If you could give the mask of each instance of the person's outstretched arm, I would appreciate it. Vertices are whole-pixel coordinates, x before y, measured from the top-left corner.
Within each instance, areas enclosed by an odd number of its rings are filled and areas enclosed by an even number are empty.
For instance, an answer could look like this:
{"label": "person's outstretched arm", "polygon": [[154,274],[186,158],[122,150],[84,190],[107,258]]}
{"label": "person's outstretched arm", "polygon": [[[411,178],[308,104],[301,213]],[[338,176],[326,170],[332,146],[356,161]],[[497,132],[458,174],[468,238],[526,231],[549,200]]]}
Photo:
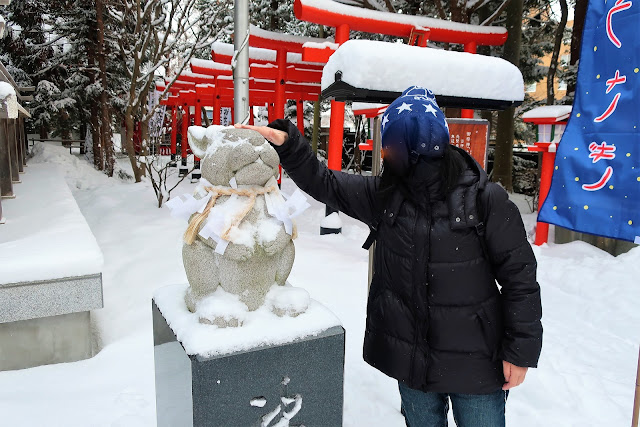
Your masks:
{"label": "person's outstretched arm", "polygon": [[536,279],[537,263],[531,247],[526,237],[525,229],[518,209],[508,198],[506,191],[497,185],[489,184],[485,190],[486,216],[486,240],[496,279],[502,288],[503,311],[505,328],[502,347],[502,356],[506,383],[504,389],[515,387],[523,381],[528,367],[536,367],[541,351],[543,331],[541,321],[542,311],[539,285]]}
{"label": "person's outstretched arm", "polygon": [[251,129],[258,132],[273,145],[279,155],[281,164],[299,188],[307,193],[315,199],[371,226],[375,218],[376,212],[375,204],[378,181],[377,177],[369,177],[330,170],[317,159],[316,155],[312,152],[310,143],[289,120],[280,119],[270,123],[268,127],[260,126],[236,125],[236,127]]}

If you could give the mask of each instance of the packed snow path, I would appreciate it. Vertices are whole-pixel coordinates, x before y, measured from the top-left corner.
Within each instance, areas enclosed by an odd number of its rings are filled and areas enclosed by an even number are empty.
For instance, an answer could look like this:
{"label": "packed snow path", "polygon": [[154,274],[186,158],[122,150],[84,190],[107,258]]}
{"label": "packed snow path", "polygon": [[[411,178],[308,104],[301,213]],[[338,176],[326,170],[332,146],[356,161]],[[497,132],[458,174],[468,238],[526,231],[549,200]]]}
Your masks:
{"label": "packed snow path", "polygon": [[[103,350],[93,358],[85,361],[0,373],[0,410],[3,425],[21,427],[59,426],[70,427],[104,426],[115,427],[155,427],[155,412],[151,299],[154,289],[173,283],[186,283],[180,252],[184,224],[170,217],[167,209],[157,209],[152,191],[148,184],[135,184],[107,178],[60,147],[46,146],[32,161],[60,163],[67,172],[67,181],[104,254],[104,309],[93,311],[96,335]],[[617,259],[580,241],[570,244],[536,248],[543,301],[544,344],[539,369],[530,371],[524,384],[512,391],[507,408],[507,425],[520,427],[545,426],[624,426],[630,423],[640,329],[640,285],[640,247]],[[399,410],[399,398],[396,383],[365,364],[361,357],[366,305],[367,252],[360,248],[368,232],[364,226],[343,216],[343,235],[318,236],[318,228],[325,209],[316,203],[298,221],[300,237],[296,242],[297,257],[289,281],[305,288],[339,317],[347,331],[344,425],[348,427],[404,427]],[[191,191],[192,184],[183,184],[176,194]],[[285,179],[284,190],[290,193],[295,184]],[[535,216],[524,215],[528,227],[534,224]]]}

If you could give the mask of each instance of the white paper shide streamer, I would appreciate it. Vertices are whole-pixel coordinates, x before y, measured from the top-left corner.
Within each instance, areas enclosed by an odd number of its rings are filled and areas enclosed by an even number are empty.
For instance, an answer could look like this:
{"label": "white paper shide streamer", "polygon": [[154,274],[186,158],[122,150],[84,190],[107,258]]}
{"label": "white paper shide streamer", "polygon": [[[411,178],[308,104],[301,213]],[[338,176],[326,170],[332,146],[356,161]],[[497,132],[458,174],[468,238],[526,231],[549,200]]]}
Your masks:
{"label": "white paper shide streamer", "polygon": [[[233,194],[223,203],[214,205],[198,234],[205,239],[211,239],[216,242],[215,252],[223,255],[228,245],[231,241],[221,237],[229,227],[234,217],[245,209],[250,201],[248,197]],[[300,190],[296,190],[291,197],[277,190],[264,194],[267,211],[269,215],[282,223],[287,234],[292,235],[294,228],[294,219],[310,207],[306,197]],[[165,204],[171,211],[172,216],[188,221],[194,213],[203,213],[212,195],[206,188],[216,187],[202,177],[193,194],[186,194],[172,199]],[[278,186],[275,178],[271,178],[264,187]],[[229,183],[230,188],[237,190],[238,186],[236,181],[233,177]]]}

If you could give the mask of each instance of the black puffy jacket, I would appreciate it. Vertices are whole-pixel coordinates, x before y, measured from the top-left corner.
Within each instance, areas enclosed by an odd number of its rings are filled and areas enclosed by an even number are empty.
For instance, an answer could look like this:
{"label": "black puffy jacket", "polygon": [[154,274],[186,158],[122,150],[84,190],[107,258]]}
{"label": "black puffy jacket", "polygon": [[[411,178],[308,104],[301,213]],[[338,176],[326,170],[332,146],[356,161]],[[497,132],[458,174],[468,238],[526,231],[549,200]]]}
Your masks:
{"label": "black puffy jacket", "polygon": [[541,350],[542,338],[540,288],[536,281],[536,262],[518,210],[501,187],[488,181],[485,172],[469,155],[460,150],[468,165],[455,189],[445,199],[430,185],[425,187],[426,207],[396,192],[382,208],[376,195],[381,178],[347,174],[329,170],[313,155],[308,142],[290,121],[278,120],[268,126],[288,132],[289,139],[276,149],[284,168],[300,188],[316,199],[350,216],[378,229],[374,259],[374,273],[369,294],[363,358],[375,368],[415,389],[438,392],[480,394],[498,391],[504,383],[502,360],[523,367],[536,367]]}

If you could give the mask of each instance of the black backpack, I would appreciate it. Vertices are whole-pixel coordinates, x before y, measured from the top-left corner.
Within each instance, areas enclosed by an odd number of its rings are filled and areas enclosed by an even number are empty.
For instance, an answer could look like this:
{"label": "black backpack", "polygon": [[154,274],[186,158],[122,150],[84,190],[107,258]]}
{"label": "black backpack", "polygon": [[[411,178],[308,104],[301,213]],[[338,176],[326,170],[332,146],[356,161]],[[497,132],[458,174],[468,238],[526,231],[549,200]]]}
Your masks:
{"label": "black backpack", "polygon": [[[474,227],[479,237],[485,259],[491,263],[491,260],[486,240],[485,213],[485,209],[482,200],[482,195],[484,190],[479,190],[477,197],[477,202],[476,204],[479,218],[484,220]],[[386,210],[384,207],[379,210],[373,223],[370,227],[370,232],[362,247],[364,250],[369,250],[373,243],[376,241],[378,233],[378,227]]]}

